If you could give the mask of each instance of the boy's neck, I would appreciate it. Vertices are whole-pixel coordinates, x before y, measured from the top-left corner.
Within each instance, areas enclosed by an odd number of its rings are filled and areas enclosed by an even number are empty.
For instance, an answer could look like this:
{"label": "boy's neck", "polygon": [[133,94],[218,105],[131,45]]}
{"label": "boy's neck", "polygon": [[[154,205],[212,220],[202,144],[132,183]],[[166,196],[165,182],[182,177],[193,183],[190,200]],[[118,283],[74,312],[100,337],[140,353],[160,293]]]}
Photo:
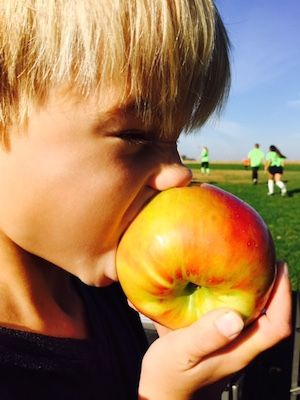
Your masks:
{"label": "boy's neck", "polygon": [[88,326],[83,301],[72,284],[71,276],[65,271],[45,261],[26,252],[0,233],[0,294],[1,298],[0,307],[0,326],[15,329],[34,332],[51,336],[77,338],[88,338]]}

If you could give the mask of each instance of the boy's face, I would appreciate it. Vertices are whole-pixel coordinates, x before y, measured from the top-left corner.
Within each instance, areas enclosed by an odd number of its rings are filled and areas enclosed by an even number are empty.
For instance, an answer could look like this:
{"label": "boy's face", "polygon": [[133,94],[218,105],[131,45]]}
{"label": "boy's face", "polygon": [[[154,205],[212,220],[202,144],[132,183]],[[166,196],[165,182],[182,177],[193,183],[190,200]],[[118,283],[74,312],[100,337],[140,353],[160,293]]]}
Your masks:
{"label": "boy's face", "polygon": [[17,130],[11,129],[9,150],[0,149],[0,241],[9,241],[20,253],[24,250],[61,267],[77,276],[88,284],[105,285],[116,279],[115,266],[115,253],[120,237],[128,225],[147,201],[159,191],[174,186],[182,186],[188,184],[191,178],[191,172],[181,165],[175,141],[165,143],[154,139],[150,129],[145,130],[143,123],[134,113],[134,107],[119,107],[118,90],[101,90],[100,100],[91,95],[87,101],[53,91],[46,104],[33,110],[26,128]]}

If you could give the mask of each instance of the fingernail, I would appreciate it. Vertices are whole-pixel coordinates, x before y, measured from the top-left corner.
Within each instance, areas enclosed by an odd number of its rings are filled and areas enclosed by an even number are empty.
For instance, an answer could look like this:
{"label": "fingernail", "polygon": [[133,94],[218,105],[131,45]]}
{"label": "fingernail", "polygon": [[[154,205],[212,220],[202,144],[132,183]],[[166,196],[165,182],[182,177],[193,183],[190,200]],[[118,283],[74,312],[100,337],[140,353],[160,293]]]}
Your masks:
{"label": "fingernail", "polygon": [[229,311],[229,312],[225,314],[220,317],[215,321],[215,325],[220,333],[226,337],[231,338],[237,335],[241,332],[244,327],[244,323],[241,317],[236,313],[232,311]]}

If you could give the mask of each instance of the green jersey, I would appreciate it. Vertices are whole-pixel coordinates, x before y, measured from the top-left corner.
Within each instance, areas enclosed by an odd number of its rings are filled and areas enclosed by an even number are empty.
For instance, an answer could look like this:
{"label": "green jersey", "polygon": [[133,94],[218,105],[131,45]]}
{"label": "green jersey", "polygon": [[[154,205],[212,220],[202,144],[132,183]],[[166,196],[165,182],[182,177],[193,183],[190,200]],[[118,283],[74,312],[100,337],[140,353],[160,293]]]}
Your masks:
{"label": "green jersey", "polygon": [[207,162],[209,161],[209,157],[208,150],[206,149],[202,149],[201,154],[201,161],[203,162]]}
{"label": "green jersey", "polygon": [[269,151],[266,156],[266,161],[268,161],[270,162],[270,166],[275,166],[280,167],[278,166],[283,166],[284,162],[284,158],[280,157],[275,151]]}
{"label": "green jersey", "polygon": [[250,166],[253,167],[258,167],[262,164],[264,157],[264,153],[258,148],[253,148],[248,154],[248,158],[250,161]]}

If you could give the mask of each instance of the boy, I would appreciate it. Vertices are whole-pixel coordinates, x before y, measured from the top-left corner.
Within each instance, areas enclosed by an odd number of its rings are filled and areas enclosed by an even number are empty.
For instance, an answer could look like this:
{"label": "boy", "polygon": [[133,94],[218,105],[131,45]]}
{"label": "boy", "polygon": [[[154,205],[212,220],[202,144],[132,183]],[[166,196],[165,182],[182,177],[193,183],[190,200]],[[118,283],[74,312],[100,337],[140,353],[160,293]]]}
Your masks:
{"label": "boy", "polygon": [[201,173],[204,174],[204,173],[208,174],[210,173],[209,162],[209,155],[208,148],[205,146],[204,145],[201,151]]}
{"label": "boy", "polygon": [[258,182],[258,171],[264,160],[264,154],[260,148],[260,146],[257,142],[249,152],[248,154],[248,158],[250,161],[250,165],[252,172],[252,181],[255,186]]}
{"label": "boy", "polygon": [[117,281],[114,261],[119,239],[136,214],[157,193],[170,187],[188,185],[192,173],[180,163],[176,143],[180,132],[203,124],[215,109],[221,105],[228,86],[229,74],[227,35],[211,0],[188,1],[106,0],[47,1],[39,0],[2,0],[1,4],[0,33],[1,90],[0,211],[0,293],[0,385],[1,399],[155,399],[188,399],[199,389],[199,396],[206,398],[201,389],[242,368],[260,352],[289,335],[290,297],[286,269],[280,268],[267,313],[241,334],[243,323],[241,317],[231,310],[216,310],[188,328],[172,332],[158,326],[161,336],[148,350],[141,324],[135,311],[129,308]]}

